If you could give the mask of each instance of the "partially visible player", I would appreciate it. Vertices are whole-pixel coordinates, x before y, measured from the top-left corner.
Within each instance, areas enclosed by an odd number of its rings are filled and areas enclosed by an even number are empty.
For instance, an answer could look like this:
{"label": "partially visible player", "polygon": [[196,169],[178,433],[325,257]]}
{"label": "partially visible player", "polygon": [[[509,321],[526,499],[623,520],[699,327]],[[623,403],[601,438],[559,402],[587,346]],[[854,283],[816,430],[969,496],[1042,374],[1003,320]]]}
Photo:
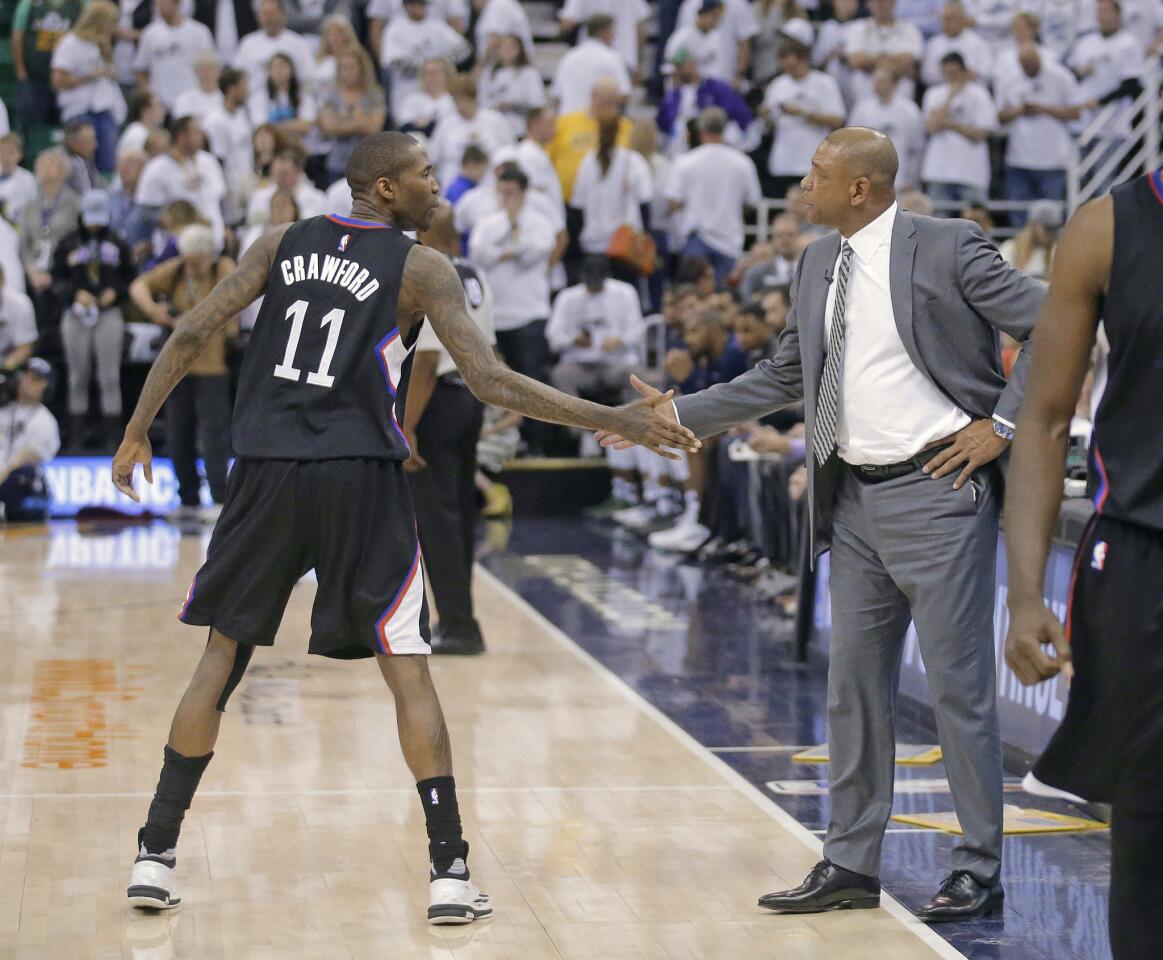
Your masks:
{"label": "partially visible player", "polygon": [[[1011,621],[1005,660],[1024,684],[1035,684],[1061,673],[1073,677],[1065,718],[1033,770],[1036,779],[1088,799],[1112,804],[1109,938],[1115,960],[1151,960],[1159,956],[1158,936],[1163,927],[1163,759],[1163,437],[1157,423],[1163,406],[1163,279],[1158,256],[1163,246],[1163,174],[1162,170],[1115,187],[1112,194],[1080,208],[1065,229],[1055,255],[1049,292],[1038,319],[1030,378],[1017,427],[1005,507]],[[1100,481],[1095,513],[1079,545],[1065,630],[1042,600],[1049,544],[1058,517],[1070,423],[1088,367],[1100,317],[1110,344],[1108,379],[1095,419],[1092,447]]]}
{"label": "partially visible player", "polygon": [[113,483],[134,501],[133,472],[139,462],[152,482],[149,428],[163,402],[216,331],[262,294],[264,299],[241,371],[233,428],[234,465],[221,517],[179,617],[185,622],[211,627],[207,647],[175,714],[156,793],[140,838],[127,899],[135,906],[159,909],[177,906],[173,877],[180,826],[216,743],[221,715],[256,646],[273,644],[293,585],[313,567],[319,582],[311,620],[310,652],[338,658],[375,657],[395,700],[400,743],[425,811],[431,861],[429,923],[468,923],[492,913],[491,900],[471,883],[456,794],[448,733],[427,665],[430,633],[414,516],[403,464],[410,454],[401,429],[413,347],[426,315],[472,391],[483,400],[539,419],[619,433],[670,457],[666,446],[695,449],[694,435],[655,412],[659,397],[612,409],[570,397],[515,373],[499,362],[467,310],[461,278],[447,257],[408,238],[403,231],[426,229],[439,203],[439,188],[425,149],[409,135],[390,132],[370,136],[355,149],[346,171],[353,198],[351,216],[321,216],[274,228],[257,240],[231,274],[179,323],[152,368],[113,464]]}

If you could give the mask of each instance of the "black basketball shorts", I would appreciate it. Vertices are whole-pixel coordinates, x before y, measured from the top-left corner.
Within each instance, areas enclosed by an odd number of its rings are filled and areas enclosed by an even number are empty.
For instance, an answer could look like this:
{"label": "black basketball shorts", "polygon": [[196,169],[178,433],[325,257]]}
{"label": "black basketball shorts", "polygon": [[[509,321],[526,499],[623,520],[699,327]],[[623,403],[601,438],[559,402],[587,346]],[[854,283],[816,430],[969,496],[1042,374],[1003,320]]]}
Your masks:
{"label": "black basketball shorts", "polygon": [[210,626],[237,643],[272,645],[293,587],[312,568],[319,581],[311,618],[310,653],[345,659],[368,657],[377,654],[428,654],[430,635],[420,552],[411,498],[402,463],[387,460],[351,459],[316,461],[237,459],[230,475],[225,503],[212,536],[205,563],[195,576],[178,618],[188,624]]}

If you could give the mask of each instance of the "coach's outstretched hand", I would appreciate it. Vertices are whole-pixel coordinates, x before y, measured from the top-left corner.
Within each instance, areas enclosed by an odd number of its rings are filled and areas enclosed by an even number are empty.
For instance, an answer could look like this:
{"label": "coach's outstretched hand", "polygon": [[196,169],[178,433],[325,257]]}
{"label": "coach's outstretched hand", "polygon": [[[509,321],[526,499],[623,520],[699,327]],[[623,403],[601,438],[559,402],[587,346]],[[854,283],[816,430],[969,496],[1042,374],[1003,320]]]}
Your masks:
{"label": "coach's outstretched hand", "polygon": [[703,444],[688,430],[679,426],[672,401],[673,389],[664,393],[640,380],[637,376],[631,375],[630,382],[643,399],[619,408],[630,419],[627,426],[619,433],[607,431],[596,431],[595,437],[603,447],[614,447],[621,450],[636,445],[641,445],[662,456],[672,459],[679,459],[678,455],[668,448],[678,448],[685,452],[696,452]]}
{"label": "coach's outstretched hand", "polygon": [[133,487],[133,477],[136,464],[142,464],[145,481],[152,484],[152,448],[147,435],[133,436],[128,429],[113,459],[112,470],[112,479],[116,488],[136,503],[140,503],[140,498]]}

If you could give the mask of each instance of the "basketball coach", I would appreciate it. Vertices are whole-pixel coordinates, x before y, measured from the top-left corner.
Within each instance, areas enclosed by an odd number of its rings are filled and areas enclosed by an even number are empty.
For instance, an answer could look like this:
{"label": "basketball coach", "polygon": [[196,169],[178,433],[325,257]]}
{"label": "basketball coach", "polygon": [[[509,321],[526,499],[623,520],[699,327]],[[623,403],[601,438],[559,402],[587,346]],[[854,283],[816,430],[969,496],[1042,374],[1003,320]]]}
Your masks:
{"label": "basketball coach", "polygon": [[[895,708],[904,640],[911,617],[915,624],[932,694],[952,798],[964,834],[952,853],[952,871],[917,916],[929,922],[981,917],[1001,907],[1002,758],[995,690],[993,611],[1002,477],[995,462],[1012,438],[1029,363],[1029,350],[1022,350],[1008,383],[1002,373],[998,329],[1025,344],[1046,288],[1007,265],[973,222],[915,216],[897,207],[893,186],[899,161],[889,138],[874,130],[854,127],[837,130],[818,147],[802,185],[808,220],[837,230],[810,244],[801,258],[792,288],[793,308],[775,356],[734,380],[676,400],[676,417],[701,438],[805,400],[813,557],[830,548],[832,624],[829,673],[830,817],[822,860],[799,887],[761,897],[760,906],[790,914],[878,906],[881,845],[893,802]],[[601,437],[605,445],[620,444],[621,437]]]}

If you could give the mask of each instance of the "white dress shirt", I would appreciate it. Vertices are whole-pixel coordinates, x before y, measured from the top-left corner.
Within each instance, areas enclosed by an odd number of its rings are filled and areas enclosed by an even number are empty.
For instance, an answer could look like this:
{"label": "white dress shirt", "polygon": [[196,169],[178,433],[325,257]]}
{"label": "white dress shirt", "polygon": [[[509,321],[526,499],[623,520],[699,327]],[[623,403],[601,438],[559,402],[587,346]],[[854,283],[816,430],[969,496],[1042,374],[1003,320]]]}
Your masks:
{"label": "white dress shirt", "polygon": [[558,114],[566,114],[589,109],[593,86],[600,80],[611,79],[617,84],[620,94],[629,95],[632,89],[629,71],[623,59],[615,49],[596,39],[588,38],[566,52],[557,65],[550,93],[558,102]]}
{"label": "white dress shirt", "polygon": [[[607,278],[600,293],[592,295],[584,283],[563,290],[554,301],[553,312],[546,329],[546,337],[552,350],[561,354],[561,362],[598,363],[632,363],[638,360],[645,329],[638,292],[631,284]],[[623,342],[618,350],[608,351],[603,349],[602,342],[614,336]],[[573,341],[584,332],[590,333],[590,347],[580,347]]]}
{"label": "white dress shirt", "polygon": [[706,244],[722,255],[738,259],[743,253],[743,210],[745,206],[758,207],[762,197],[758,174],[749,156],[734,148],[720,143],[706,143],[677,159],[673,176],[668,179],[669,198],[683,203],[678,213],[684,237],[694,233]]}
{"label": "white dress shirt", "polygon": [[507,331],[517,329],[533,321],[548,319],[550,312],[550,295],[548,258],[556,243],[556,232],[549,221],[526,205],[519,213],[515,229],[506,211],[499,211],[483,218],[471,232],[469,244],[469,260],[484,273],[494,295],[493,313],[496,331]]}
{"label": "white dress shirt", "polygon": [[[891,297],[890,266],[892,231],[898,209],[895,203],[880,216],[847,239],[853,251],[851,274],[847,288],[845,316],[845,340],[837,426],[837,451],[841,459],[853,465],[882,465],[907,460],[932,442],[960,430],[970,422],[970,417],[934,386],[912,362],[899,335]],[[838,254],[827,298],[825,341],[830,336],[840,259]]]}

